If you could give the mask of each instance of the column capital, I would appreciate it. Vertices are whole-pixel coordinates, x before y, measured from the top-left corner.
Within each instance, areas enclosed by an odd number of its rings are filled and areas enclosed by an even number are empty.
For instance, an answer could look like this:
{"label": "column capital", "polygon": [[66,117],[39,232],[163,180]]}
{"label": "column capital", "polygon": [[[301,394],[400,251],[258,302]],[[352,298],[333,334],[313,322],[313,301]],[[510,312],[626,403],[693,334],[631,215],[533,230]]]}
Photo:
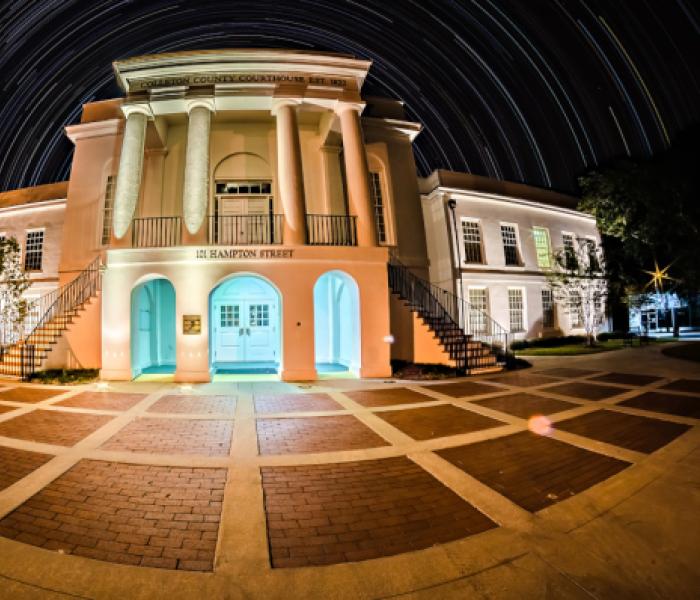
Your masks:
{"label": "column capital", "polygon": [[284,107],[289,106],[295,108],[302,104],[302,99],[298,98],[273,98],[271,108],[271,114],[276,115],[279,110]]}
{"label": "column capital", "polygon": [[214,98],[196,98],[194,99],[185,99],[185,105],[186,111],[189,115],[193,109],[201,107],[206,109],[213,113],[216,112]]}
{"label": "column capital", "polygon": [[121,109],[124,115],[127,119],[132,114],[142,114],[146,116],[149,120],[153,120],[154,116],[149,104],[147,103],[131,103],[122,105]]}
{"label": "column capital", "polygon": [[362,113],[366,105],[364,102],[356,102],[338,101],[334,108],[334,112],[339,115],[347,111],[355,111],[358,115]]}

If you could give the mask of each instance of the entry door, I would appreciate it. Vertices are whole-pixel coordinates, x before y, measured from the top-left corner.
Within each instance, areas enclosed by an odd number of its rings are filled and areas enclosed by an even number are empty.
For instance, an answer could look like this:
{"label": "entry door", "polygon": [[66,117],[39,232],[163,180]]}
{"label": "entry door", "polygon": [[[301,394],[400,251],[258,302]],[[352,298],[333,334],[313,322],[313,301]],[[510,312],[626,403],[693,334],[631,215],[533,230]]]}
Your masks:
{"label": "entry door", "polygon": [[270,197],[252,197],[239,196],[235,197],[220,197],[219,202],[218,239],[220,244],[270,244],[271,224],[269,215],[271,202]]}
{"label": "entry door", "polygon": [[243,308],[241,303],[218,304],[216,311],[217,319],[215,327],[215,337],[217,344],[215,351],[215,359],[219,362],[237,362],[245,360],[245,329],[241,317]]}
{"label": "entry door", "polygon": [[233,303],[222,303],[217,306],[218,328],[215,332],[216,345],[215,356],[216,362],[269,362],[276,361],[275,350],[275,317],[272,313],[275,307],[266,301],[242,301]]}

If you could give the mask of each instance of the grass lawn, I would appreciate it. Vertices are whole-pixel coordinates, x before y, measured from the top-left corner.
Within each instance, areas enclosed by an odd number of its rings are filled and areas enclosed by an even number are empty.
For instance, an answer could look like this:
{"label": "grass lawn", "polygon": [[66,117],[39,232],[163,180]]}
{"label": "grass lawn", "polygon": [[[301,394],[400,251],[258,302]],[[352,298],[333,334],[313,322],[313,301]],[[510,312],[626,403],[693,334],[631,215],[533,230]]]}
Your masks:
{"label": "grass lawn", "polygon": [[544,347],[526,348],[515,352],[517,356],[556,356],[579,355],[592,354],[614,350],[623,349],[623,340],[614,339],[597,343],[595,346],[589,347],[583,344],[571,344],[553,347]]}
{"label": "grass lawn", "polygon": [[[584,344],[572,344],[550,347],[532,347],[514,351],[517,356],[564,356],[592,354],[621,349],[625,347],[622,339],[611,339],[602,342],[598,342],[595,346],[589,347]],[[653,339],[648,342],[650,344],[663,344],[677,341],[677,339],[669,338],[663,338],[659,339]],[[634,347],[637,347],[636,342]],[[676,357],[681,359],[681,356]]]}
{"label": "grass lawn", "polygon": [[700,362],[700,342],[692,342],[663,349],[662,353],[667,356],[680,359],[696,362]]}

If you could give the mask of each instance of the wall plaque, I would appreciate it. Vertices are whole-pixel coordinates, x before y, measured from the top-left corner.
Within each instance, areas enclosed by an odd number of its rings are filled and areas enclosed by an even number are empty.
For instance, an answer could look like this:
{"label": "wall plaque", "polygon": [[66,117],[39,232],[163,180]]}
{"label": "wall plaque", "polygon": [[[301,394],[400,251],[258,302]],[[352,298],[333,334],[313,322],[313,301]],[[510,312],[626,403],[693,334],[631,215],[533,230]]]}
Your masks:
{"label": "wall plaque", "polygon": [[201,333],[201,315],[183,315],[183,334],[188,335],[196,335]]}

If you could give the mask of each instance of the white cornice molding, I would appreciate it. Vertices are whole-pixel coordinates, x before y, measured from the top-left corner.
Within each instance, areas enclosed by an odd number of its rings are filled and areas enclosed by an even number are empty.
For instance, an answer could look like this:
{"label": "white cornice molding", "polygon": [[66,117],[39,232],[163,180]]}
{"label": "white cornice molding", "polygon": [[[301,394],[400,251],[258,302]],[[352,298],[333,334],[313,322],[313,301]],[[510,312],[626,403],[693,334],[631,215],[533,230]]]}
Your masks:
{"label": "white cornice molding", "polygon": [[65,127],[65,131],[68,138],[74,143],[79,140],[84,139],[117,135],[123,131],[124,123],[123,119],[109,119],[107,120],[71,125]]}
{"label": "white cornice molding", "polygon": [[422,130],[423,126],[419,123],[395,119],[376,117],[363,117],[362,118],[363,127],[387,129],[408,137],[412,143]]}
{"label": "white cornice molding", "polygon": [[572,209],[556,206],[515,197],[505,196],[495,194],[442,186],[438,186],[428,193],[421,194],[422,197],[431,200],[446,194],[453,198],[466,201],[473,200],[495,202],[500,202],[517,205],[523,208],[530,208],[550,212],[557,212],[584,219],[595,221],[596,220],[594,216]]}
{"label": "white cornice molding", "polygon": [[5,214],[13,212],[29,212],[33,210],[41,210],[57,208],[64,208],[66,204],[66,198],[62,199],[55,199],[26,203],[0,208],[0,214]]}

